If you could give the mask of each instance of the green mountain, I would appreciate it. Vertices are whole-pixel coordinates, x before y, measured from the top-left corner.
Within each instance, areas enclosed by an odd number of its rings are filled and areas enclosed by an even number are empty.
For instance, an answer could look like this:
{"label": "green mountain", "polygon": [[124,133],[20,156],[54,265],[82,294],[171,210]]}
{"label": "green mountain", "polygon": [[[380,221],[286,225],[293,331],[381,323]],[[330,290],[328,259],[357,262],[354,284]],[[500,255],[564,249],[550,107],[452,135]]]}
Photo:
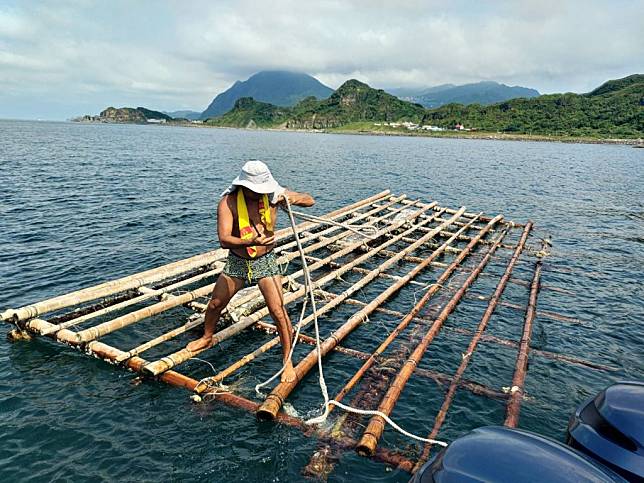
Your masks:
{"label": "green mountain", "polygon": [[251,97],[261,102],[265,102],[284,107],[294,105],[306,97],[313,96],[319,99],[324,99],[333,93],[332,89],[324,85],[312,76],[302,73],[283,71],[264,71],[255,74],[245,81],[237,81],[227,90],[217,95],[208,107],[201,115],[201,120],[222,115],[232,109],[238,99],[245,97]]}
{"label": "green mountain", "polygon": [[208,120],[208,124],[219,126],[244,127],[276,127],[298,129],[334,129],[354,123],[367,123],[364,129],[369,129],[368,123],[410,121],[418,124],[438,126],[449,129],[460,123],[466,127],[482,131],[553,135],[611,137],[644,137],[644,75],[634,75],[623,79],[609,81],[588,94],[562,94],[544,95],[530,99],[520,98],[486,106],[475,104],[469,105],[451,104],[434,109],[426,109],[419,105],[403,101],[381,90],[374,89],[356,80],[348,80],[326,100],[318,100],[312,97],[304,99],[292,107],[281,107],[247,98],[239,99],[231,111],[218,118]]}
{"label": "green mountain", "polygon": [[217,126],[246,127],[282,127],[294,129],[324,129],[340,127],[349,123],[364,121],[420,121],[426,112],[422,106],[403,101],[381,90],[374,89],[363,83],[356,80],[350,80],[345,83],[327,99],[319,101],[312,96],[304,99],[291,108],[277,106],[257,101],[252,98],[243,98],[238,100],[232,110],[217,118],[209,119],[206,123]]}
{"label": "green mountain", "polygon": [[292,113],[291,109],[257,101],[250,97],[245,97],[237,100],[231,110],[222,116],[209,119],[205,122],[209,125],[218,126],[248,128],[261,127],[273,127],[285,122]]}
{"label": "green mountain", "polygon": [[467,106],[452,104],[428,111],[425,122],[444,127],[450,127],[458,123],[481,130],[554,135],[620,137],[640,137],[644,135],[644,75],[638,74],[621,79],[609,81],[587,94],[575,94],[571,93],[544,95],[531,99],[515,99],[488,106],[474,105]]}
{"label": "green mountain", "polygon": [[383,90],[374,89],[359,81],[353,79],[346,82],[341,86],[327,99],[318,102],[308,99],[294,107],[292,116],[286,123],[287,128],[308,129],[335,128],[351,122],[370,121],[420,121],[426,112],[422,106],[403,101],[388,93]]}

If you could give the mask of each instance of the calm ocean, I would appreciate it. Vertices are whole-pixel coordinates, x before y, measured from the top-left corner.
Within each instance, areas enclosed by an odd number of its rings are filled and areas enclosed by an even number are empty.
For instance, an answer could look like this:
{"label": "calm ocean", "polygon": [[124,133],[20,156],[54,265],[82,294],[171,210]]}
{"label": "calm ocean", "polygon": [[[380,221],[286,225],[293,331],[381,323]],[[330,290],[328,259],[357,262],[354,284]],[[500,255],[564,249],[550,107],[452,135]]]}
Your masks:
{"label": "calm ocean", "polygon": [[[386,189],[453,207],[462,206],[522,222],[532,218],[539,234],[553,235],[553,254],[544,265],[543,284],[567,289],[571,294],[542,290],[538,307],[582,320],[578,325],[537,318],[532,346],[616,366],[619,371],[607,373],[532,356],[526,386],[529,396],[522,409],[520,427],[563,440],[568,417],[578,404],[614,380],[644,378],[643,322],[644,216],[644,150],[625,146],[314,134],[152,126],[0,121],[0,310],[12,308],[216,248],[214,213],[218,197],[247,158],[266,160],[278,180],[292,189],[309,192],[318,200],[311,213],[320,214]],[[220,404],[192,405],[187,391],[152,382],[133,385],[133,374],[47,340],[13,343],[4,340],[9,326],[0,326],[0,481],[298,481],[318,443],[287,427],[257,422],[252,415]],[[459,391],[440,437],[449,440],[476,426],[503,423],[503,403]],[[392,415],[402,426],[427,435],[443,393],[434,383],[415,381]],[[510,385],[515,352],[499,346],[482,344],[464,377],[498,388]],[[410,476],[349,452],[337,463],[329,481],[406,481]],[[449,372],[469,339],[452,333],[427,352],[422,365]],[[524,314],[502,307],[488,329],[493,334],[518,339]],[[257,333],[204,354],[217,367],[230,353],[265,339]],[[321,402],[313,376],[308,390],[297,392],[291,401],[300,412],[313,412]],[[327,376],[333,395],[357,364],[334,358],[339,369]],[[255,379],[247,372],[234,381],[236,391],[253,398]],[[399,447],[413,444],[387,429],[384,444]],[[264,376],[276,371],[277,356],[262,360]],[[475,293],[489,294],[494,287],[489,280],[473,287]],[[517,278],[530,279],[531,264],[517,268]],[[525,303],[527,288],[512,286],[514,294]],[[191,360],[190,367],[207,375],[209,367]],[[481,316],[462,309],[455,319]],[[360,336],[354,337],[351,345],[360,347]],[[402,311],[410,301],[398,301]]]}

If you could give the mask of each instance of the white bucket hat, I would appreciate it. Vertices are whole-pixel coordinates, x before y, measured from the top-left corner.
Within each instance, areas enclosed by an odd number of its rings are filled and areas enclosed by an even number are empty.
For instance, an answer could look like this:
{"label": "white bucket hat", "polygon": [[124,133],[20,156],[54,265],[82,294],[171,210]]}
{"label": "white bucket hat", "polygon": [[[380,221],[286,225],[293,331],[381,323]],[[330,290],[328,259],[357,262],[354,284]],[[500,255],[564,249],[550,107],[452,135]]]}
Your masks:
{"label": "white bucket hat", "polygon": [[273,194],[273,198],[272,203],[275,203],[277,199],[285,190],[273,177],[268,167],[264,162],[257,160],[253,160],[245,163],[241,170],[240,174],[233,180],[231,185],[221,194],[223,196],[232,192],[236,186],[243,186],[256,193],[265,194]]}

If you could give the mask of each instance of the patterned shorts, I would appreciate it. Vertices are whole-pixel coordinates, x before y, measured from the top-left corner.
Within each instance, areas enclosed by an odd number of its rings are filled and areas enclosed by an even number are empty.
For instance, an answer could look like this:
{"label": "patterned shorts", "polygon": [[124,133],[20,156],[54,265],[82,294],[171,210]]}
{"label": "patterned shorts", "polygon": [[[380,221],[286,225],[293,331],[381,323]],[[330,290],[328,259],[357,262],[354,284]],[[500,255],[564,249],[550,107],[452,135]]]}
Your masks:
{"label": "patterned shorts", "polygon": [[238,256],[231,251],[228,255],[225,267],[224,266],[223,273],[228,276],[244,280],[247,284],[256,284],[261,278],[276,276],[281,274],[277,261],[275,253],[272,251],[260,257],[253,259],[246,259]]}

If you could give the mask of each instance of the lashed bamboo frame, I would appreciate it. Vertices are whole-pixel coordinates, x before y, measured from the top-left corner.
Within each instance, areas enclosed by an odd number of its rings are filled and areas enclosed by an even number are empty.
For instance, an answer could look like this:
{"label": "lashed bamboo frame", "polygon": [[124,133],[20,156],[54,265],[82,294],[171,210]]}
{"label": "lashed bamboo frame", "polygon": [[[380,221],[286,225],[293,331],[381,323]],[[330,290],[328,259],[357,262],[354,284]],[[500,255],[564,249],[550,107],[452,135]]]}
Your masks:
{"label": "lashed bamboo frame", "polygon": [[[392,294],[412,283],[414,276],[426,267],[454,267],[451,271],[464,269],[460,264],[469,252],[468,248],[477,237],[479,245],[492,247],[482,260],[486,261],[497,248],[519,248],[501,243],[501,239],[491,240],[464,234],[467,228],[502,234],[516,228],[525,228],[525,234],[532,225],[517,224],[497,216],[487,216],[409,199],[405,195],[394,196],[387,190],[324,215],[330,220],[379,224],[378,241],[361,255],[366,242],[342,242],[351,233],[336,226],[328,228],[319,223],[307,221],[298,225],[300,230],[313,230],[302,235],[314,270],[331,270],[316,281],[314,288],[321,293],[325,284],[349,271],[365,275],[342,294],[329,294],[329,302],[322,307],[320,314],[344,304],[361,305],[360,309],[323,344],[323,353],[338,351],[372,364],[379,356],[379,352],[370,354],[342,346],[338,342],[359,326],[369,313],[378,312],[402,317],[404,323],[428,323],[416,310],[403,314],[381,306]],[[171,340],[202,323],[202,318],[192,320],[125,352],[95,339],[181,305],[192,303],[192,308],[203,309],[203,304],[196,302],[210,294],[213,284],[195,287],[188,293],[176,295],[171,292],[177,288],[195,284],[220,272],[226,250],[214,250],[126,277],[1,313],[1,320],[19,325],[22,330],[77,346],[87,352],[109,361],[123,364],[139,373],[156,376],[164,382],[185,387],[192,392],[210,394],[211,388],[172,369],[195,354],[170,355],[158,361],[146,361],[140,357],[143,352]],[[517,389],[507,394],[462,378],[462,371],[453,376],[418,368],[411,373],[454,387],[462,387],[477,394],[508,401],[508,425],[516,425],[526,373],[525,369],[532,323],[536,316],[549,314],[536,311],[536,294],[540,285],[541,263],[539,259],[531,285],[531,295],[527,306],[524,334],[520,343],[476,332],[473,339],[495,343],[520,350],[513,384]],[[73,316],[64,322],[53,324],[40,317],[45,314],[75,307],[86,302],[97,301],[126,291],[133,291],[131,297],[104,307],[90,308],[86,314]],[[316,432],[304,426],[302,421],[280,413],[277,409],[267,412],[278,421],[293,426],[342,448],[364,447],[364,441]],[[252,325],[275,334],[275,327],[261,320],[268,312],[261,308],[216,335],[221,340],[234,336]],[[393,280],[393,284],[372,302],[361,302],[351,298],[353,293],[377,278]],[[148,307],[126,313],[110,321],[75,332],[71,328],[103,315],[126,310],[133,305],[153,298],[162,299]],[[215,397],[224,403],[262,414],[275,398],[270,396],[262,405],[233,394],[219,394]],[[417,463],[375,446],[363,451],[409,471]],[[283,262],[295,258],[294,241],[289,241],[290,228],[275,233],[281,243],[276,250]],[[533,354],[601,370],[613,370],[608,366],[545,351],[531,350]],[[400,261],[418,264],[406,276],[392,275],[384,271]],[[227,373],[225,368],[213,380],[220,381],[251,360],[246,355]],[[359,264],[377,257],[386,259],[374,270],[366,270]],[[275,346],[276,337],[249,354],[256,356]],[[423,258],[412,254],[420,246],[432,247],[432,255]],[[436,261],[441,252],[456,254],[457,263]],[[151,289],[147,286],[175,277],[182,278],[159,289]],[[331,255],[316,257],[316,250],[327,250],[337,241],[342,241],[341,247],[334,247]],[[291,302],[301,299],[305,293],[301,287],[285,297]],[[239,300],[240,304],[259,299],[255,291]],[[472,335],[471,331],[456,327],[444,327],[448,331]],[[317,357],[315,349],[305,357],[307,367]],[[400,242],[409,244],[404,248],[392,251],[386,248]],[[393,216],[411,209],[403,221],[394,221]],[[349,254],[357,256],[350,263],[341,263],[341,258]],[[553,319],[565,322],[573,321],[559,314],[551,314]],[[299,341],[310,345],[314,340],[302,333]],[[286,395],[296,387],[297,383],[284,393],[279,385],[272,391]],[[483,269],[481,262],[468,279],[475,278]],[[466,282],[453,297],[464,298]],[[488,303],[511,305],[500,301],[495,293]],[[454,241],[471,243],[465,248],[451,246]],[[448,240],[442,244],[426,244],[438,237]],[[509,279],[509,274],[502,282],[529,283]],[[303,379],[305,371],[298,371],[298,382]],[[302,275],[300,271],[291,275],[292,280]],[[373,419],[364,435],[372,430]],[[459,229],[449,231],[450,224]],[[438,289],[432,287],[425,295]],[[515,304],[520,311],[525,308]]]}

